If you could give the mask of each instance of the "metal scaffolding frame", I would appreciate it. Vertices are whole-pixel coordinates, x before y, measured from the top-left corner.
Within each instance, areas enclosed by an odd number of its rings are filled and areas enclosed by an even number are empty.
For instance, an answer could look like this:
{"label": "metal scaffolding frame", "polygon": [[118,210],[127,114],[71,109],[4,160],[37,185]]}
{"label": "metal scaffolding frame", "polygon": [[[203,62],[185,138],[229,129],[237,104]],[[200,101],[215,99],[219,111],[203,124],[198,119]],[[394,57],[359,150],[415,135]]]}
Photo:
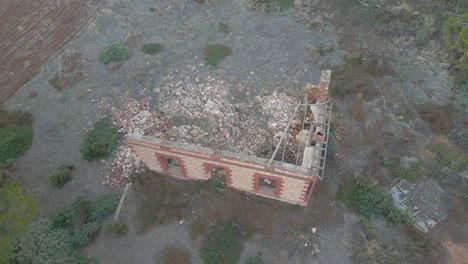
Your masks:
{"label": "metal scaffolding frame", "polygon": [[[319,164],[317,167],[312,164],[307,168],[309,176],[316,176],[321,180],[323,180],[327,154],[330,131],[331,116],[332,110],[332,102],[327,102],[319,104],[311,104],[307,103],[303,103],[297,104],[291,114],[287,125],[268,163],[270,167],[282,145],[283,146],[281,160],[279,167],[283,169],[285,154],[288,151],[295,153],[296,159],[295,163],[294,172],[297,172],[298,167],[302,167],[302,163],[306,147],[310,146],[314,127],[321,127],[323,131],[326,131],[324,142],[320,142],[319,156],[313,156],[310,158],[317,160]],[[304,131],[307,127],[309,130],[307,137],[304,144],[300,143],[296,141],[297,145],[296,144],[297,149],[295,150],[288,144],[289,138],[288,139],[289,132],[292,122],[295,118],[298,110],[302,105],[303,107],[301,130],[299,131]],[[311,105],[320,107],[318,115],[324,117],[324,123],[320,123],[313,121],[307,121]]]}

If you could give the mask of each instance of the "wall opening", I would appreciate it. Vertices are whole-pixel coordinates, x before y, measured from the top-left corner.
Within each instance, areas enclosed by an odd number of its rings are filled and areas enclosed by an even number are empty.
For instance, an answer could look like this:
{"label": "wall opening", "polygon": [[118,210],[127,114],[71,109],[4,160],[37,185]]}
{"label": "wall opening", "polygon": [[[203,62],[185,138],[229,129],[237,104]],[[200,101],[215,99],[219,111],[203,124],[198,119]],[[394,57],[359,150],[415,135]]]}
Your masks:
{"label": "wall opening", "polygon": [[181,167],[181,166],[178,160],[173,158],[167,157],[165,157],[165,159],[168,170],[176,172],[182,172]]}
{"label": "wall opening", "polygon": [[214,167],[212,166],[210,169],[210,179],[220,181],[226,186],[227,184],[227,176],[226,171],[224,168]]}
{"label": "wall opening", "polygon": [[262,177],[259,177],[258,180],[259,181],[258,186],[258,190],[260,193],[269,195],[273,196],[277,194],[278,186],[278,180],[271,179]]}

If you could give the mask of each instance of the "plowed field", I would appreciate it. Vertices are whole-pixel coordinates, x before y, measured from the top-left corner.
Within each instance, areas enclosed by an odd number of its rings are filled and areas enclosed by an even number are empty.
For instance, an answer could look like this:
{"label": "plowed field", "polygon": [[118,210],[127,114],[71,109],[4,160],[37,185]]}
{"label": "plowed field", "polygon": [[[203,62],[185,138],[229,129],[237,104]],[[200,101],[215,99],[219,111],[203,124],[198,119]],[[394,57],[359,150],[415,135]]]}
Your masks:
{"label": "plowed field", "polygon": [[45,63],[63,49],[66,44],[84,27],[92,20],[98,8],[105,0],[23,0],[19,1],[13,0],[0,0],[0,103],[3,102],[38,72]]}

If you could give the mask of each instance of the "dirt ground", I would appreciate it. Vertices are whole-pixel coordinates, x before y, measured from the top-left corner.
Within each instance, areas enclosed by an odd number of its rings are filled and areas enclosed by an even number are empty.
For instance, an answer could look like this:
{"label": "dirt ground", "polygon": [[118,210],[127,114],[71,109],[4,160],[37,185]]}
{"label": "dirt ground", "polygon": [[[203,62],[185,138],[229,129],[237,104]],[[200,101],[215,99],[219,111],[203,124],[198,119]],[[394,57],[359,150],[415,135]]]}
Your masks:
{"label": "dirt ground", "polygon": [[1,0],[0,5],[0,34],[2,38],[0,48],[0,59],[2,63],[0,67],[0,103],[2,103],[25,83],[41,70],[41,69],[50,59],[54,58],[81,29],[87,26],[104,0],[83,0],[62,1],[58,0],[18,1]]}
{"label": "dirt ground", "polygon": [[[101,1],[70,1],[70,9],[40,9],[44,4],[65,3],[60,1],[4,1],[0,13],[4,15],[8,7],[18,9],[14,17],[0,15],[0,25],[6,25],[4,19],[17,19],[26,23],[22,30],[40,33],[30,39],[18,32],[18,25],[0,28],[0,35],[6,36],[19,45],[2,45],[2,61],[11,61],[0,66],[0,99],[9,95],[34,75],[36,75],[5,103],[8,108],[30,111],[34,118],[34,145],[15,165],[17,179],[29,190],[35,194],[38,201],[40,217],[50,217],[80,195],[93,197],[102,192],[121,193],[122,189],[110,189],[101,185],[105,161],[87,162],[81,158],[80,149],[85,132],[99,119],[107,114],[102,107],[116,102],[116,92],[148,100],[158,109],[166,102],[161,95],[166,83],[181,80],[194,71],[201,80],[210,76],[226,82],[226,101],[235,104],[246,103],[261,95],[283,92],[299,100],[306,83],[317,81],[321,71],[344,64],[346,54],[358,55],[368,61],[375,59],[379,65],[390,65],[385,74],[372,77],[372,89],[361,102],[354,93],[344,98],[334,98],[334,126],[341,146],[336,157],[328,161],[324,181],[319,184],[311,202],[306,209],[227,190],[219,197],[196,191],[192,183],[157,177],[149,188],[152,192],[177,198],[178,203],[164,202],[154,213],[166,212],[159,223],[139,232],[138,209],[142,202],[137,183],[131,188],[121,216],[129,225],[129,235],[118,238],[102,234],[83,251],[85,255],[99,259],[100,263],[153,263],[155,257],[166,246],[176,244],[190,251],[193,263],[203,263],[198,252],[200,241],[191,237],[192,222],[202,219],[208,225],[225,219],[239,218],[256,231],[245,244],[240,263],[260,251],[266,263],[353,263],[353,255],[362,236],[358,216],[346,211],[341,203],[336,200],[336,193],[343,178],[366,175],[383,186],[390,186],[396,180],[378,164],[380,155],[398,155],[417,156],[425,152],[435,136],[428,124],[418,117],[415,108],[426,103],[446,104],[452,96],[448,57],[438,41],[430,40],[422,46],[409,34],[395,34],[385,29],[387,23],[370,19],[359,3],[351,8],[357,15],[351,19],[342,15],[338,4],[343,5],[343,0],[325,1],[303,1],[303,7],[266,12],[264,7],[254,7],[251,1],[208,0],[201,4],[186,0],[169,1],[161,0],[113,0],[99,6]],[[448,251],[447,263],[459,263],[468,245],[466,217],[468,212],[453,209],[445,222],[441,223],[430,235],[443,242]],[[131,58],[112,71],[98,61],[99,48],[114,42],[123,42],[133,49]],[[212,42],[231,46],[233,52],[214,69],[203,65],[203,48]],[[65,163],[72,163],[75,168],[72,181],[60,190],[52,190],[47,183],[48,172]],[[375,220],[373,225],[386,241],[406,239],[399,228]],[[53,87],[55,75],[65,69],[79,72],[79,78],[58,89]],[[153,57],[140,51],[142,45],[151,42],[163,43],[163,49]],[[30,47],[33,39],[36,52],[13,58],[13,47]],[[34,9],[41,23],[24,22],[20,15]],[[455,179],[443,188],[461,190],[467,186]],[[64,46],[93,15],[97,16],[82,33]],[[77,67],[64,67],[64,61],[71,57],[80,59]],[[228,33],[217,30],[220,22],[226,22],[231,29]],[[402,10],[411,14],[418,11],[413,5],[402,5]],[[68,17],[65,24],[59,19],[48,20],[57,10],[63,10],[56,18]],[[450,207],[460,208],[459,200],[454,200]],[[52,55],[58,54],[57,58],[46,63]],[[432,263],[420,258],[419,263]],[[396,71],[405,76],[397,78]],[[23,3],[31,6],[21,8]]]}

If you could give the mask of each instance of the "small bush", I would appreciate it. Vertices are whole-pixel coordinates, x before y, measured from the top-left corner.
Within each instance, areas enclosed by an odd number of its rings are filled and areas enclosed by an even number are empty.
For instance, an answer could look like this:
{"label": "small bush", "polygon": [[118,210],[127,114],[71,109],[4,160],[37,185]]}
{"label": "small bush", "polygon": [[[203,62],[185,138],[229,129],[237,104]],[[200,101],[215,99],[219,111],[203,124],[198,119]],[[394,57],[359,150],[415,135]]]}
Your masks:
{"label": "small bush", "polygon": [[72,179],[72,175],[71,175],[73,168],[73,166],[69,165],[62,165],[57,169],[49,175],[49,183],[55,188],[61,188],[68,182]]}
{"label": "small bush", "polygon": [[157,11],[155,7],[150,7],[149,10],[151,12],[156,12]]}
{"label": "small bush", "polygon": [[52,219],[52,228],[56,229],[59,228],[70,228],[73,220],[73,214],[70,210],[66,210],[56,214]]}
{"label": "small bush", "polygon": [[100,228],[101,228],[101,224],[96,222],[91,222],[84,224],[74,229],[73,230],[71,234],[70,241],[73,246],[78,247],[82,247],[86,246],[91,239],[98,233]]}
{"label": "small bush", "polygon": [[33,138],[32,117],[30,113],[18,111],[9,111],[0,109],[0,169],[4,168],[16,161],[23,153],[31,147]]}
{"label": "small bush", "polygon": [[378,190],[377,187],[372,185],[368,180],[354,178],[346,181],[340,188],[338,194],[338,198],[344,202],[350,209],[364,216],[365,218],[370,219],[382,216],[388,221],[392,223],[402,223],[403,212],[394,206],[389,195]]}
{"label": "small bush", "polygon": [[214,67],[218,65],[218,63],[226,57],[230,55],[232,52],[231,48],[228,47],[221,44],[210,44],[209,46],[208,44],[204,50],[205,56],[205,63],[208,65],[214,66]]}
{"label": "small bush", "polygon": [[160,255],[156,259],[156,263],[165,264],[189,264],[190,262],[190,254],[186,249],[180,248],[176,246],[169,246],[165,248],[164,248]]}
{"label": "small bush", "polygon": [[463,200],[468,203],[468,192],[467,194],[463,194],[462,197]]}
{"label": "small bush", "polygon": [[109,45],[108,45],[101,49],[99,54],[99,58],[102,63],[107,64],[111,62],[119,62],[124,61],[129,59],[131,52],[129,48],[123,44],[121,43],[114,43]]}
{"label": "small bush", "polygon": [[246,236],[246,231],[236,223],[232,222],[221,224],[212,227],[204,240],[201,249],[201,255],[206,264],[233,263],[237,263],[243,248],[243,241]]}
{"label": "small bush", "polygon": [[107,194],[108,195],[103,195],[98,197],[93,203],[92,207],[90,209],[89,214],[87,220],[89,222],[101,222],[107,217],[113,213],[114,213],[118,205],[118,200],[116,196],[115,195]]}
{"label": "small bush", "polygon": [[468,151],[468,128],[462,128],[458,129],[455,129],[451,131],[449,135],[457,144],[459,146],[465,150],[466,151]]}
{"label": "small bush", "polygon": [[468,53],[468,26],[466,26],[468,23],[468,12],[462,15],[456,16],[452,16],[447,19],[444,25],[444,41],[447,47],[456,51],[460,53]]}
{"label": "small bush", "polygon": [[146,54],[153,55],[160,51],[162,49],[162,45],[159,43],[149,43],[147,44],[146,44],[142,47],[141,51]]}
{"label": "small bush", "polygon": [[226,33],[226,34],[230,32],[231,29],[228,23],[224,22],[225,21],[220,21],[218,24],[218,32]]}
{"label": "small bush", "polygon": [[106,223],[104,226],[104,230],[106,233],[110,233],[118,235],[123,235],[127,234],[128,230],[128,227],[126,223],[121,221],[113,221]]}
{"label": "small bush", "polygon": [[203,191],[205,190],[212,194],[216,195],[220,195],[225,188],[226,188],[226,184],[222,181],[218,179],[210,179],[208,180],[200,180],[195,182],[195,188],[199,191]]}
{"label": "small bush", "polygon": [[87,133],[82,150],[83,158],[87,160],[93,160],[107,157],[115,150],[119,136],[117,129],[113,128],[110,119],[103,119],[95,124],[93,129]]}
{"label": "small bush", "polygon": [[92,206],[93,206],[93,202],[81,196],[79,196],[73,201],[70,207],[74,215],[76,215],[83,218],[83,219],[87,218]]}

